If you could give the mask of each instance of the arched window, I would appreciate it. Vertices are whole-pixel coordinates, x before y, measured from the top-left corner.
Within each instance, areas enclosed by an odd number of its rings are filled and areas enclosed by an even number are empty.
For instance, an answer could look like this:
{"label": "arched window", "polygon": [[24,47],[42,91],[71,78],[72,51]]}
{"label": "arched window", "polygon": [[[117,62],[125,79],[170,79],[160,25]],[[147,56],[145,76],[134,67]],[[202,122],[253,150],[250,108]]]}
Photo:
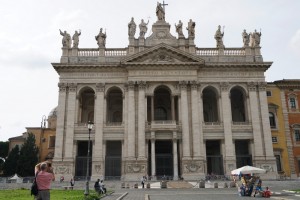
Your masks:
{"label": "arched window", "polygon": [[171,112],[171,96],[170,92],[168,88],[164,86],[159,86],[154,92],[154,120],[170,120],[172,119]]}
{"label": "arched window", "polygon": [[204,118],[204,122],[217,122],[218,120],[218,109],[217,96],[215,92],[212,88],[205,88],[203,91],[203,108]]}
{"label": "arched window", "polygon": [[271,112],[269,112],[269,116],[270,126],[272,128],[276,128],[276,126],[275,115]]}
{"label": "arched window", "polygon": [[122,122],[123,120],[123,101],[122,92],[118,87],[117,89],[116,87],[109,90],[107,97],[107,122]]}
{"label": "arched window", "polygon": [[95,94],[93,90],[89,88],[87,88],[80,92],[79,105],[79,118],[80,116],[79,122],[84,123],[88,123],[86,122],[90,121],[94,122],[94,110]]}
{"label": "arched window", "polygon": [[232,120],[234,122],[246,122],[245,104],[245,99],[244,94],[241,90],[240,88],[233,88],[230,92],[231,102]]}

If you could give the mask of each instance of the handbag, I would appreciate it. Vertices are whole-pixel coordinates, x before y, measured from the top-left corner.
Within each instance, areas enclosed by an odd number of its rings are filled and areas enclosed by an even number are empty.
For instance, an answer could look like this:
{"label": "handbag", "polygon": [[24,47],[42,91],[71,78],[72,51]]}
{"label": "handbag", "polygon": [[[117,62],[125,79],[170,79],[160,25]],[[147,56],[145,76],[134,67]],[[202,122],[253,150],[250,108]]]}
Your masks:
{"label": "handbag", "polygon": [[37,172],[34,180],[31,187],[31,197],[32,195],[37,196],[38,194],[38,186],[36,180],[36,178],[38,174],[38,172]]}

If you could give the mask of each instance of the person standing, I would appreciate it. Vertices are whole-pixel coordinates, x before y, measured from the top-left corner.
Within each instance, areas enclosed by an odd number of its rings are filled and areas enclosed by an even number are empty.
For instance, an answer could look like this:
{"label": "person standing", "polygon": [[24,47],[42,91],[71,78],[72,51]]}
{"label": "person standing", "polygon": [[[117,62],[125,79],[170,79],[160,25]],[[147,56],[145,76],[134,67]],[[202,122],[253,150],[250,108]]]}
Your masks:
{"label": "person standing", "polygon": [[51,181],[54,181],[55,179],[55,178],[52,167],[48,167],[48,164],[45,162],[40,165],[40,171],[37,172],[36,180],[38,188],[39,191],[37,197],[36,195],[35,200],[50,200],[50,195]]}
{"label": "person standing", "polygon": [[145,180],[144,175],[141,179],[142,188],[144,188]]}
{"label": "person standing", "polygon": [[70,183],[71,187],[73,187],[75,183],[75,180],[72,178],[71,177]]}

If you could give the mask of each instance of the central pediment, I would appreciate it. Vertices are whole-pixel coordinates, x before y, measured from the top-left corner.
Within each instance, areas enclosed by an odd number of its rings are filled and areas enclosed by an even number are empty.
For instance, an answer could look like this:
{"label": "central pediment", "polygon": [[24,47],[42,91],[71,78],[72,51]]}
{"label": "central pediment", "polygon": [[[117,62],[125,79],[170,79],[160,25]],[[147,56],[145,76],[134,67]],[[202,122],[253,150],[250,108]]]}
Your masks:
{"label": "central pediment", "polygon": [[170,46],[164,43],[160,43],[160,44],[140,52],[132,55],[123,59],[121,62],[123,64],[176,64],[196,64],[200,65],[204,64],[204,60],[194,55]]}

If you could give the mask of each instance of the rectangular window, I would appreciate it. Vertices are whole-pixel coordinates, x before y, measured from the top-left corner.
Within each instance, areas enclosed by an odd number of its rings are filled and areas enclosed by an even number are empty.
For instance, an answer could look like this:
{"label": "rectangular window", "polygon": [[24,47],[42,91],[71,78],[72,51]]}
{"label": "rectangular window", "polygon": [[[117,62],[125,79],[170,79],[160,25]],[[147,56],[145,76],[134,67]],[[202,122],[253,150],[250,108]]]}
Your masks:
{"label": "rectangular window", "polygon": [[270,91],[266,91],[266,93],[268,97],[271,96],[272,96],[272,92]]}
{"label": "rectangular window", "polygon": [[54,148],[55,146],[55,136],[50,136],[49,139],[49,148]]}
{"label": "rectangular window", "polygon": [[278,142],[277,137],[272,137],[272,143],[277,143]]}
{"label": "rectangular window", "polygon": [[296,103],[295,98],[290,98],[290,104],[291,108],[296,108]]}
{"label": "rectangular window", "polygon": [[296,130],[294,131],[295,133],[295,138],[296,142],[300,142],[300,130]]}

